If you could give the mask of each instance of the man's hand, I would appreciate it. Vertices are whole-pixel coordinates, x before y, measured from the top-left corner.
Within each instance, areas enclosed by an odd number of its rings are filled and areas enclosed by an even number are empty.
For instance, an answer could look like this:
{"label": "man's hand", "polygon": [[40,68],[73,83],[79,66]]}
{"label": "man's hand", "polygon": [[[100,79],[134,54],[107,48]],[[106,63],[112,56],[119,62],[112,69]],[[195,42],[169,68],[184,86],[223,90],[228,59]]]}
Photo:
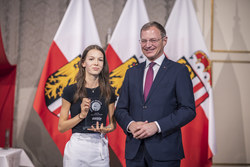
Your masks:
{"label": "man's hand", "polygon": [[139,121],[137,122],[133,122],[129,125],[128,130],[134,135],[135,132],[139,130],[140,130],[142,125],[148,123],[147,121],[143,122]]}
{"label": "man's hand", "polygon": [[142,139],[152,136],[156,133],[158,132],[158,128],[155,122],[150,122],[149,124],[146,120],[145,123],[144,121],[142,125],[141,123],[138,127],[137,125],[136,131],[133,132],[135,133],[132,132],[134,138],[138,139]]}

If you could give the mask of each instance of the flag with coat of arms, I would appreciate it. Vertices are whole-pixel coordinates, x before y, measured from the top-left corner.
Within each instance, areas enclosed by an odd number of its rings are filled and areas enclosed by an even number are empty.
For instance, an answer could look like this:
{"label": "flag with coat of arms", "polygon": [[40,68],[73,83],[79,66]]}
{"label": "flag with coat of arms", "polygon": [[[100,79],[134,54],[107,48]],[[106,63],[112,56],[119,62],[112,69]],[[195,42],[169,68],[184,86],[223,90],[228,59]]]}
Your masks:
{"label": "flag with coat of arms", "polygon": [[65,145],[69,139],[71,135],[71,130],[63,133],[58,132],[58,123],[61,105],[62,105],[62,100],[61,96],[64,88],[68,85],[74,84],[75,82],[74,78],[79,69],[78,68],[77,64],[84,49],[88,46],[92,44],[96,44],[100,46],[100,41],[89,0],[71,0],[50,47],[37,90],[33,106],[35,110],[38,114],[43,122],[51,137],[55,143],[62,154],[63,154]]}
{"label": "flag with coat of arms", "polygon": [[182,160],[181,167],[210,167],[212,164],[212,157],[216,153],[215,130],[214,118],[213,97],[211,83],[212,83],[211,76],[211,63],[209,58],[208,51],[203,38],[193,5],[191,0],[176,0],[175,4],[170,15],[165,27],[168,38],[168,42],[165,48],[165,52],[169,59],[173,60],[186,65],[190,73],[190,76],[192,80],[197,115],[193,121],[182,128],[184,150],[185,154],[185,159]]}
{"label": "flag with coat of arms", "polygon": [[[140,63],[146,60],[142,53],[140,47],[139,38],[140,40],[140,30],[143,25],[149,21],[145,5],[143,0],[127,0],[127,1],[112,35],[107,48],[106,51],[107,60],[109,65],[111,85],[115,88],[116,93],[119,97],[119,90],[122,85],[123,80],[127,69],[132,67],[139,63]],[[126,137],[122,129],[118,125],[115,131],[108,134],[109,140],[109,144],[112,149],[124,167],[126,166],[125,161],[125,141]]]}

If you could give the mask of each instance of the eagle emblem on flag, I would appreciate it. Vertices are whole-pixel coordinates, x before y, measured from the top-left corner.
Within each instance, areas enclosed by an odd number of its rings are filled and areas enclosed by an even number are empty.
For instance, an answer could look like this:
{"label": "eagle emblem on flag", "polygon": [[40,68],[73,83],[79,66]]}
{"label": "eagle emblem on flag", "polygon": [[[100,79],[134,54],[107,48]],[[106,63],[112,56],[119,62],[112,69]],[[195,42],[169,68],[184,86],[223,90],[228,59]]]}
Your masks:
{"label": "eagle emblem on flag", "polygon": [[128,60],[119,66],[110,73],[110,82],[111,86],[115,89],[115,93],[118,97],[119,95],[119,91],[122,85],[127,69],[128,69],[132,67],[137,65],[138,64],[138,60],[137,60],[136,56],[131,57],[129,60]]}
{"label": "eagle emblem on flag", "polygon": [[61,106],[61,98],[63,91],[66,86],[74,84],[76,81],[75,82],[75,77],[79,70],[78,65],[79,60],[80,62],[80,55],[59,69],[48,77],[46,82],[44,91],[45,97],[45,101],[48,108],[52,113],[58,116],[59,116],[58,113],[54,113],[54,112],[57,108]]}

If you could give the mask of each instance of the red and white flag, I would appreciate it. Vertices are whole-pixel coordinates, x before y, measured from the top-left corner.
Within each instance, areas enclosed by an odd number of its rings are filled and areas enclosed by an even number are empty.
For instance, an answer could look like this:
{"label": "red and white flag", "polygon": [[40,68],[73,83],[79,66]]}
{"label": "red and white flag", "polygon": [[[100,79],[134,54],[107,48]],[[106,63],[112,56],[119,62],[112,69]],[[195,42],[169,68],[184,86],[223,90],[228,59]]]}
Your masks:
{"label": "red and white flag", "polygon": [[[118,22],[115,28],[106,51],[107,58],[109,66],[111,83],[116,90],[116,94],[119,95],[119,90],[121,86],[127,69],[135,65],[139,62],[146,60],[142,54],[139,41],[140,37],[140,30],[143,25],[149,21],[144,2],[143,0],[127,0]],[[116,130],[109,134],[109,144],[112,149],[117,156],[123,166],[126,166],[125,161],[125,141],[126,137],[119,125],[118,125]]]}
{"label": "red and white flag", "polygon": [[215,130],[214,118],[213,97],[211,85],[211,66],[208,54],[208,51],[204,41],[193,5],[191,0],[176,0],[174,7],[166,24],[165,30],[166,29],[168,38],[168,42],[165,48],[165,52],[169,58],[180,63],[184,64],[188,67],[193,84],[193,88],[194,92],[196,109],[197,116],[192,122],[182,128],[185,157],[181,163],[181,167],[208,167],[212,165],[212,157],[216,153]]}
{"label": "red and white flag", "polygon": [[75,75],[78,71],[77,63],[80,59],[80,55],[86,47],[92,44],[100,45],[100,41],[96,26],[89,1],[90,0],[71,0],[60,25],[54,38],[49,51],[42,73],[36,94],[33,106],[36,111],[39,115],[43,122],[50,135],[63,155],[65,145],[71,135],[71,130],[61,134],[58,130],[58,123],[60,111],[61,106],[62,102],[61,96],[64,88],[68,85],[75,83],[74,79]]}

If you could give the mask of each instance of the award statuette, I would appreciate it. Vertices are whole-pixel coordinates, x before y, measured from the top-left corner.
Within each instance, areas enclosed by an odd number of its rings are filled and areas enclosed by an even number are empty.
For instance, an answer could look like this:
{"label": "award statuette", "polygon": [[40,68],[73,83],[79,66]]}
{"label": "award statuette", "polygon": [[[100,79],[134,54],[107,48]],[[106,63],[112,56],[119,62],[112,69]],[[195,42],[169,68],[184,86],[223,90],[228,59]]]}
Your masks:
{"label": "award statuette", "polygon": [[91,126],[96,126],[96,122],[98,121],[100,126],[103,123],[104,124],[106,120],[105,121],[104,115],[101,111],[102,105],[101,101],[97,100],[92,100],[90,104],[90,108],[86,118],[85,119],[85,127],[84,125],[83,130],[85,130],[89,128],[91,128]]}

